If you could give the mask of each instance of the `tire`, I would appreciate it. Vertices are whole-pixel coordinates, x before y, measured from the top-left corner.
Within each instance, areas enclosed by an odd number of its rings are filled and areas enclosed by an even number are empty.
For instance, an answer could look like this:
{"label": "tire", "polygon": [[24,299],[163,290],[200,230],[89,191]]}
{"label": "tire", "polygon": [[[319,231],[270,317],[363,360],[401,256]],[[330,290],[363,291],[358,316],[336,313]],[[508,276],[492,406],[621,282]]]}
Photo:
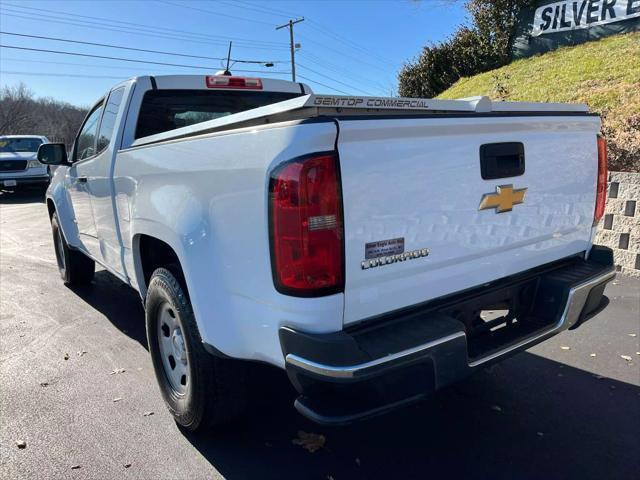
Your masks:
{"label": "tire", "polygon": [[145,301],[145,313],[148,344],[157,380],[164,400],[176,423],[185,429],[194,431],[207,426],[217,426],[238,418],[245,410],[248,398],[247,385],[247,368],[244,362],[216,357],[205,351],[179,267],[156,269],[151,278]]}
{"label": "tire", "polygon": [[55,254],[60,275],[65,284],[71,286],[85,285],[91,282],[94,276],[95,270],[95,262],[83,253],[69,247],[59,226],[58,218],[56,212],[54,212],[51,221],[52,230]]}

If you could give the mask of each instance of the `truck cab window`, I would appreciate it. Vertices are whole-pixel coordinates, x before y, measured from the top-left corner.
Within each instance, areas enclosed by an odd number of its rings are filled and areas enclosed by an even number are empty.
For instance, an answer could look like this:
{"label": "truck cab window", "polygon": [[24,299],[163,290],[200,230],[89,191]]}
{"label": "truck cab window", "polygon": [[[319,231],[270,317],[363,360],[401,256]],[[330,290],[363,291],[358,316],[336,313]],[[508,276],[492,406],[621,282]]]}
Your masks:
{"label": "truck cab window", "polygon": [[97,143],[97,149],[96,153],[100,153],[108,147],[114,132],[116,118],[121,104],[124,92],[124,88],[119,88],[119,89],[112,91],[105,106],[104,113],[100,126]]}
{"label": "truck cab window", "polygon": [[200,90],[149,90],[144,95],[137,125],[135,139],[140,138],[191,125],[279,102],[300,96],[301,93],[253,91],[222,91]]}
{"label": "truck cab window", "polygon": [[77,141],[75,161],[79,161],[95,155],[96,136],[99,122],[103,108],[103,104],[101,103],[94,108],[87,118],[78,136]]}

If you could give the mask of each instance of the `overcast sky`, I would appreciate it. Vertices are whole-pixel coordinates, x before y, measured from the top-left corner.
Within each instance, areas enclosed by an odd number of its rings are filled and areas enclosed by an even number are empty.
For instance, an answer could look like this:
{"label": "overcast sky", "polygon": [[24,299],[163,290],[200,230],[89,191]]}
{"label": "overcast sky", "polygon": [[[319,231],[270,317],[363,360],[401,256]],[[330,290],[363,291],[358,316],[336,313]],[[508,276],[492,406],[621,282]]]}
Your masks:
{"label": "overcast sky", "polygon": [[[24,82],[39,96],[50,96],[79,105],[89,105],[118,81],[135,75],[184,73],[207,74],[219,70],[224,63],[214,58],[226,57],[229,40],[233,40],[232,58],[275,63],[270,69],[259,63],[236,63],[231,70],[237,74],[291,79],[288,29],[275,30],[275,26],[300,17],[306,20],[294,26],[296,43],[301,43],[296,58],[298,80],[311,85],[315,92],[353,94],[390,95],[396,93],[396,75],[403,62],[416,56],[424,45],[444,39],[466,20],[462,2],[447,0],[306,0],[302,1],[216,0],[199,1],[163,0],[0,0],[0,83],[4,85]],[[15,35],[9,33],[88,42],[213,58],[209,59],[144,52]],[[9,48],[15,47],[121,58],[109,59]],[[121,59],[184,65],[174,66],[128,62]]]}

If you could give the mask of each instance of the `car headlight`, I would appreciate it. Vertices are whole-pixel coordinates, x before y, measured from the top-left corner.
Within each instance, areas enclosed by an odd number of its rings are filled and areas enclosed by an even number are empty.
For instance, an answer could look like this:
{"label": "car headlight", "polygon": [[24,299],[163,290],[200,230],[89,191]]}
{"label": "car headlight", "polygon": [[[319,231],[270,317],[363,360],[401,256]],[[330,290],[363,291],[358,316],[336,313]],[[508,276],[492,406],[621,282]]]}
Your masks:
{"label": "car headlight", "polygon": [[44,165],[37,160],[30,160],[32,161],[28,161],[27,169],[28,168],[34,168],[41,167]]}

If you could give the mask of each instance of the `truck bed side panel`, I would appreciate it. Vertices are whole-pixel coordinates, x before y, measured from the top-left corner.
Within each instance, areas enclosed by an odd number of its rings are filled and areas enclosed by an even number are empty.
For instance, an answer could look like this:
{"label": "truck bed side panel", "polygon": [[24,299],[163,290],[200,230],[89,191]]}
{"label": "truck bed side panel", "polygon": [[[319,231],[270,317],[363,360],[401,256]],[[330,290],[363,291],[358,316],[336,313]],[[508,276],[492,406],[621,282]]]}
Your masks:
{"label": "truck bed side panel", "polygon": [[[270,170],[281,162],[313,152],[333,150],[337,133],[336,124],[332,121],[232,131],[122,151],[116,160],[115,177],[116,200],[125,248],[125,259],[128,269],[135,269],[138,283],[143,283],[140,271],[134,264],[137,235],[144,234],[156,237],[172,246],[181,261],[202,339],[225,354],[237,358],[263,360],[278,365],[284,364],[277,329],[282,325],[297,326],[306,331],[337,331],[342,327],[343,293],[315,299],[289,298],[276,291],[272,279],[269,240],[267,196]],[[144,295],[145,285],[139,285]]]}

